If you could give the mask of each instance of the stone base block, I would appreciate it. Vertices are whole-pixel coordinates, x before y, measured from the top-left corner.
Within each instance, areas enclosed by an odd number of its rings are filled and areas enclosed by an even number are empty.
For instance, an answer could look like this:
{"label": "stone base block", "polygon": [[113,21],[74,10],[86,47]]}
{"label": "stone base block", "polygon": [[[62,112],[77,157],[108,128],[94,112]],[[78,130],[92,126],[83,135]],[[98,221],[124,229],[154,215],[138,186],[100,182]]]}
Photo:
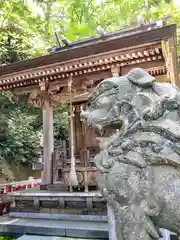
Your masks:
{"label": "stone base block", "polygon": [[48,190],[48,185],[46,184],[41,184],[40,186],[40,190]]}

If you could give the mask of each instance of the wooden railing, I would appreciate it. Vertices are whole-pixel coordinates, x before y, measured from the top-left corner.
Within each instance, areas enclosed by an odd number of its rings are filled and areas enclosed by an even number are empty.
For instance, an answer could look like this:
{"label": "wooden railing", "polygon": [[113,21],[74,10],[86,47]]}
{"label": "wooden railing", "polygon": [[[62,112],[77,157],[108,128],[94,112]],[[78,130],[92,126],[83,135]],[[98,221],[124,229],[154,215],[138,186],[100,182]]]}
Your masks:
{"label": "wooden railing", "polygon": [[10,193],[18,191],[20,191],[31,188],[39,188],[41,181],[41,179],[29,179],[29,180],[17,182],[13,182],[9,183],[0,184],[0,216],[7,214],[10,212],[10,207],[12,203],[12,201]]}
{"label": "wooden railing", "polygon": [[[94,158],[96,154],[96,153],[87,149],[81,149],[79,153],[75,153],[76,165],[76,166],[87,167],[95,166],[94,162]],[[62,163],[61,164],[62,169],[63,168],[70,165],[70,157],[69,155],[65,156],[67,155],[61,155],[58,162]]]}
{"label": "wooden railing", "polygon": [[41,180],[42,179],[31,179],[29,180],[17,182],[13,182],[9,183],[0,184],[0,195],[5,194],[11,193],[12,192],[21,191],[27,189],[34,188],[38,188],[40,186]]}

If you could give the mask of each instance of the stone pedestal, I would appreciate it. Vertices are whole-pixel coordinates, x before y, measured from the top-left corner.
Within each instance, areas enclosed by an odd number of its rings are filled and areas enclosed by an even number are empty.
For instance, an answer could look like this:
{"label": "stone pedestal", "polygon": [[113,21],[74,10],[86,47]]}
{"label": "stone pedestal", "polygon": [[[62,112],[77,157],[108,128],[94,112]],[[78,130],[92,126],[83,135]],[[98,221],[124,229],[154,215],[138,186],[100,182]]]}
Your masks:
{"label": "stone pedestal", "polygon": [[162,237],[158,240],[178,240],[178,236],[174,233],[173,233],[170,231],[169,230],[160,228],[159,230],[160,230],[161,235]]}
{"label": "stone pedestal", "polygon": [[115,219],[114,212],[112,208],[108,203],[107,206],[107,212],[108,218],[109,234],[109,240],[117,240],[116,233]]}

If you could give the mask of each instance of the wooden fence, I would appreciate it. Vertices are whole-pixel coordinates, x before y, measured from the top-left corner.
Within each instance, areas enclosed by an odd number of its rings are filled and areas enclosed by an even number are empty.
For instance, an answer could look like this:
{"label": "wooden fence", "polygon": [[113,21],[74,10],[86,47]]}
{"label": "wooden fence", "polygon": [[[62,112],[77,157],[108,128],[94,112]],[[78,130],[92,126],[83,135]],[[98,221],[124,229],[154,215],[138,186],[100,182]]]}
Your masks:
{"label": "wooden fence", "polygon": [[0,184],[0,195],[3,194],[3,195],[6,194],[18,191],[21,191],[26,189],[35,188],[39,188],[41,181],[41,179],[31,179],[29,180],[17,182],[13,182],[9,183]]}

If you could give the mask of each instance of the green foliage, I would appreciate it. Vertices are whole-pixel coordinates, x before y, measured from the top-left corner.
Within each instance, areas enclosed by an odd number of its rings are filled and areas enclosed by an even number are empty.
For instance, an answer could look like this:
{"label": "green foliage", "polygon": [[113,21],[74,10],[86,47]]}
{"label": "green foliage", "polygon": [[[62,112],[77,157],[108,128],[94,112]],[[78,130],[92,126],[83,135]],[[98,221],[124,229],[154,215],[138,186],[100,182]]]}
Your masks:
{"label": "green foliage", "polygon": [[29,115],[29,116],[18,109],[17,109],[11,113],[11,117],[8,122],[9,124],[8,129],[9,127],[9,132],[6,144],[7,144],[6,151],[4,154],[6,160],[12,161],[12,159],[18,161],[20,160],[21,162],[26,163],[30,163],[36,160],[39,152],[39,148],[38,147],[40,143],[40,138],[39,140],[38,135],[33,127],[33,125],[35,121],[35,117]]}
{"label": "green foliage", "polygon": [[21,60],[27,58],[31,56],[31,50],[34,55],[36,51],[33,45],[33,39],[38,35],[41,40],[40,35],[42,31],[41,27],[42,23],[41,19],[37,16],[33,16],[31,9],[21,0],[9,0],[7,1],[1,1],[0,4],[0,47],[1,51],[0,54],[1,64],[5,64],[10,63]]}
{"label": "green foliage", "polygon": [[[13,100],[13,96],[9,93],[0,93],[0,106],[1,110],[0,119],[0,161],[6,161],[16,163],[30,164],[31,163],[38,158],[40,147],[40,138],[42,131],[42,115],[41,111],[31,107],[27,102],[27,97],[23,96]],[[20,0],[12,0],[8,1],[1,1],[0,4],[0,50],[1,48],[0,57],[0,64],[8,64],[35,56],[41,55],[46,52],[45,44],[47,48],[47,35],[43,35],[43,26],[47,24],[48,21],[43,21],[39,15],[33,12],[33,7]],[[65,113],[61,117],[62,108],[59,107],[55,115],[55,136],[58,139],[67,137],[67,127],[65,123]],[[34,46],[36,44],[38,40],[39,46]]]}
{"label": "green foliage", "polygon": [[[0,123],[0,160],[7,161],[9,164],[12,160],[13,163],[32,164],[33,161],[36,161],[39,156],[40,152],[40,144],[42,133],[42,114],[41,110],[31,107],[27,102],[27,98],[23,96],[13,101],[11,94],[7,93],[3,93],[0,97],[1,108]],[[54,110],[54,130],[55,144],[58,144],[60,139],[67,139],[68,135],[67,126],[68,123],[67,118],[67,111],[64,106],[60,106]]]}
{"label": "green foliage", "polygon": [[5,236],[0,236],[0,240],[15,240],[17,238]]}
{"label": "green foliage", "polygon": [[[96,27],[100,25],[109,31],[120,29],[127,26],[132,25],[137,23],[137,16],[142,15],[147,22],[161,18],[168,15],[176,16],[176,11],[177,7],[175,7],[172,0],[57,0],[45,1],[41,0],[40,2],[36,1],[37,6],[40,6],[45,12],[45,17],[44,18],[45,22],[48,21],[48,30],[51,41],[55,43],[55,38],[53,37],[53,33],[55,29],[59,29],[61,33],[66,35],[68,39],[72,40],[72,41],[95,35],[96,33]],[[48,8],[49,4],[51,4],[51,8]]]}
{"label": "green foliage", "polygon": [[[38,133],[34,126],[35,125],[36,117],[30,111],[27,115],[27,112],[22,110],[21,102],[18,106],[18,101],[14,102],[13,103],[11,94],[7,93],[2,93],[0,96],[1,109],[0,122],[0,160],[17,163],[30,163],[34,160],[36,160],[38,156],[39,150],[38,145],[39,147],[40,140],[38,136]],[[26,105],[26,103],[24,100],[23,104]]]}
{"label": "green foliage", "polygon": [[68,137],[68,110],[66,106],[61,106],[63,105],[56,107],[54,114],[54,131],[55,145],[58,145],[59,141],[62,140],[66,140]]}
{"label": "green foliage", "polygon": [[[114,31],[137,23],[137,16],[141,15],[147,23],[167,16],[173,17],[171,22],[177,24],[178,41],[177,48],[180,55],[180,9],[174,5],[173,0],[33,0],[0,0],[0,64],[7,64],[45,54],[48,48],[58,45],[54,36],[54,31],[57,30],[71,41],[78,40],[87,37],[96,35],[96,27],[100,25],[107,31]],[[26,95],[16,99],[9,93],[0,93],[0,161],[13,161],[28,164],[38,157],[40,145],[40,136],[42,133],[42,115],[41,111],[31,107],[28,105]],[[67,109],[63,105],[55,109],[54,118],[54,128],[55,144],[58,144],[59,140],[68,138],[67,123]]]}

